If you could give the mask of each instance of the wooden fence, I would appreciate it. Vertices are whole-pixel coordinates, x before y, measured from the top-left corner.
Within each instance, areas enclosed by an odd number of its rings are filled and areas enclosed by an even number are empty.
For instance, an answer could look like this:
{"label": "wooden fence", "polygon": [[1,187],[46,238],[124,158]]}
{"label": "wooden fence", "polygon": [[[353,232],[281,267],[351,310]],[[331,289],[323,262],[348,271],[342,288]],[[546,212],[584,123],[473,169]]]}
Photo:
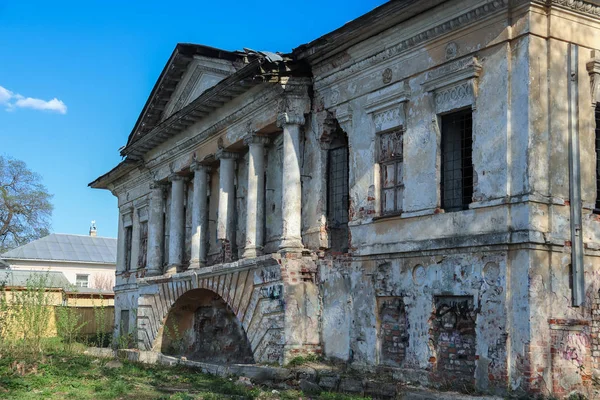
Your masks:
{"label": "wooden fence", "polygon": [[79,320],[86,323],[79,334],[83,335],[90,335],[102,332],[107,333],[112,332],[114,324],[114,306],[107,306],[102,308],[86,307],[72,307],[80,318]]}

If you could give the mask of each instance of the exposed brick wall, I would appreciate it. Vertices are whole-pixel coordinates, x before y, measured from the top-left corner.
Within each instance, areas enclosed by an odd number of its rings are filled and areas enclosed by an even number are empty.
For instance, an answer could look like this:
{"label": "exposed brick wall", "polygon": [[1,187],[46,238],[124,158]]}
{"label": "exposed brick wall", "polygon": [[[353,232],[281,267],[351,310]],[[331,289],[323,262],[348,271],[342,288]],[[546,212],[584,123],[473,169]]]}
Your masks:
{"label": "exposed brick wall", "polygon": [[378,304],[380,327],[379,338],[380,336],[380,363],[387,366],[400,367],[405,358],[409,336],[407,331],[408,325],[408,321],[404,302],[401,297],[381,297],[377,299]]}
{"label": "exposed brick wall", "polygon": [[589,329],[589,322],[584,320],[574,320],[552,319],[549,321],[550,325],[552,368],[552,388],[553,394],[560,397],[566,395],[575,390],[585,392],[587,387],[591,382],[591,347]]}
{"label": "exposed brick wall", "polygon": [[445,381],[451,386],[473,385],[474,377],[476,353],[475,313],[472,296],[435,296],[435,307],[432,319],[432,337],[436,355],[433,365],[435,376]]}
{"label": "exposed brick wall", "polygon": [[590,334],[592,355],[591,360],[593,369],[600,369],[600,291],[594,292],[594,297],[592,305],[592,320],[590,330]]}
{"label": "exposed brick wall", "polygon": [[216,295],[210,305],[205,306],[198,308],[194,314],[194,331],[195,337],[194,346],[191,350],[190,355],[193,360],[203,360],[216,362],[237,363],[253,363],[254,361],[250,344],[244,332],[240,323],[235,316],[227,307],[223,300]]}

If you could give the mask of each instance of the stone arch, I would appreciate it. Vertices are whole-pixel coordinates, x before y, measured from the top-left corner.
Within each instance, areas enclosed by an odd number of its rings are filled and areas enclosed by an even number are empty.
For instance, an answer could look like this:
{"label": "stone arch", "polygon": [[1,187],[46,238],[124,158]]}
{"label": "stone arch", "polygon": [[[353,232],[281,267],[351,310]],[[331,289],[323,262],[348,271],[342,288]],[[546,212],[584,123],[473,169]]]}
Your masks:
{"label": "stone arch", "polygon": [[192,360],[225,363],[254,363],[254,356],[244,328],[231,309],[230,305],[216,293],[207,289],[192,289],[181,295],[173,304],[167,316],[163,330],[161,344],[161,352],[165,354],[180,355]]}
{"label": "stone arch", "polygon": [[242,328],[250,345],[255,362],[283,363],[285,338],[284,325],[284,287],[280,266],[276,259],[266,256],[258,259],[239,261],[232,264],[230,269],[210,268],[202,269],[193,273],[187,272],[174,277],[145,278],[138,281],[139,291],[137,323],[138,333],[138,347],[143,350],[161,351],[169,314],[174,307],[178,306],[177,301],[188,293],[200,289],[206,290],[219,298],[236,318]]}

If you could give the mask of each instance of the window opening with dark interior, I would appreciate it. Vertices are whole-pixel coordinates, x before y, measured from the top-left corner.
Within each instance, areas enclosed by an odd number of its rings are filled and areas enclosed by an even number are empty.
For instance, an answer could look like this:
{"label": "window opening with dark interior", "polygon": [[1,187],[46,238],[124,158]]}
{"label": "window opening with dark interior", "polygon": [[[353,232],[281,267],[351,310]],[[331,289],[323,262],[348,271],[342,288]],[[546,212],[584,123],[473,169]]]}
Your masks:
{"label": "window opening with dark interior", "polygon": [[470,109],[441,116],[442,132],[442,162],[441,184],[442,208],[447,212],[466,210],[472,201],[473,191],[472,136],[472,112]]}

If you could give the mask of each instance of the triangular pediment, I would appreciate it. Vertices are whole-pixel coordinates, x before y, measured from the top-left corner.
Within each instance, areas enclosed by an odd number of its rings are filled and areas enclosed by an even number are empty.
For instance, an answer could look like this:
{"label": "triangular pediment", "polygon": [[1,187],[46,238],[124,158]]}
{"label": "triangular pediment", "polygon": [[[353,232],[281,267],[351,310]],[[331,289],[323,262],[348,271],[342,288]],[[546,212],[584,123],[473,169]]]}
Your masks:
{"label": "triangular pediment", "polygon": [[246,54],[239,52],[231,52],[201,45],[187,44],[178,44],[172,54],[155,85],[128,139],[128,145],[140,139],[161,122],[199,96],[203,92],[230,75],[245,64]]}
{"label": "triangular pediment", "polygon": [[161,121],[167,118],[171,115],[184,107],[192,101],[200,96],[203,92],[212,87],[236,71],[236,67],[232,61],[221,59],[215,59],[202,56],[196,56],[190,63],[177,86],[175,91],[166,106],[162,116]]}

